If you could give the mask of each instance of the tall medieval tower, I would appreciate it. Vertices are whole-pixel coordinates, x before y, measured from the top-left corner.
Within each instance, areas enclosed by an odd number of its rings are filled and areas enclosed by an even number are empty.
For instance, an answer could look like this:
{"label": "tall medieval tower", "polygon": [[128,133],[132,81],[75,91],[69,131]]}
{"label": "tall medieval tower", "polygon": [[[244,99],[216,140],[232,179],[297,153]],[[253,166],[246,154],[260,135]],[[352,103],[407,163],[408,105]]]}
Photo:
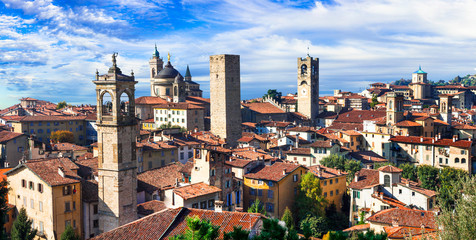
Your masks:
{"label": "tall medieval tower", "polygon": [[306,58],[298,58],[298,79],[297,83],[298,87],[298,103],[298,112],[310,118],[313,123],[319,113],[319,59],[317,58],[314,59],[308,55]]}
{"label": "tall medieval tower", "polygon": [[[116,64],[116,58],[117,54],[113,54],[112,58],[113,66],[109,69],[108,74],[100,75],[96,71],[96,80],[92,82],[96,85],[97,101],[98,167],[98,186],[99,208],[99,228],[100,232],[106,232],[120,226],[128,223],[137,219],[136,206],[137,185],[136,154],[135,148],[136,140],[137,123],[135,117],[135,86],[136,82],[132,72],[130,77],[123,74]],[[121,101],[121,97],[125,98]]]}
{"label": "tall medieval tower", "polygon": [[447,94],[443,94],[439,95],[440,100],[439,105],[440,111],[440,115],[443,121],[444,121],[450,125],[451,127],[452,121],[452,99],[453,95]]}
{"label": "tall medieval tower", "polygon": [[211,121],[211,132],[216,135],[222,138],[225,138],[228,145],[233,147],[237,145],[237,141],[241,136],[241,107],[240,84],[240,55],[226,55],[218,55],[210,56],[210,99]]}
{"label": "tall medieval tower", "polygon": [[[150,76],[151,80],[155,78],[155,77],[163,68],[163,63],[164,65],[162,58],[160,58],[160,55],[157,49],[157,46],[155,46],[155,51],[151,58],[149,62],[150,70]],[[151,96],[156,96],[156,94],[153,87],[151,87]]]}
{"label": "tall medieval tower", "polygon": [[392,126],[399,122],[403,120],[404,116],[404,112],[403,105],[404,100],[402,95],[398,95],[394,92],[389,92],[386,97],[387,101],[386,110],[386,118],[387,126]]}

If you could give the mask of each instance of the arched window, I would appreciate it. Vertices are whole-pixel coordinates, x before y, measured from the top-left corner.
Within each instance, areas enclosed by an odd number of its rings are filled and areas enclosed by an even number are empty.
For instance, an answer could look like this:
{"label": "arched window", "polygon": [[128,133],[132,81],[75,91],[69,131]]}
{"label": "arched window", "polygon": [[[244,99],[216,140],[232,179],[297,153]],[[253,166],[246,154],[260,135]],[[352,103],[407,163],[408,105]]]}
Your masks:
{"label": "arched window", "polygon": [[389,175],[385,175],[384,178],[384,186],[386,187],[390,187],[390,176]]}
{"label": "arched window", "polygon": [[393,102],[391,99],[389,102],[389,110],[392,110],[393,108]]}
{"label": "arched window", "polygon": [[177,96],[178,94],[177,86],[175,86],[174,89],[174,96]]}
{"label": "arched window", "polygon": [[302,65],[301,66],[301,75],[308,73],[307,72],[307,66],[308,65],[304,64]]}
{"label": "arched window", "polygon": [[112,97],[108,91],[104,92],[101,98],[102,106],[102,116],[111,116],[113,111],[113,108]]}
{"label": "arched window", "polygon": [[170,88],[166,88],[166,96],[170,96]]}
{"label": "arched window", "polygon": [[123,92],[120,97],[120,114],[123,115],[128,115],[129,113],[129,107],[130,99],[129,95],[125,92]]}
{"label": "arched window", "polygon": [[462,158],[461,161],[462,164],[466,163],[466,159],[464,158]]}

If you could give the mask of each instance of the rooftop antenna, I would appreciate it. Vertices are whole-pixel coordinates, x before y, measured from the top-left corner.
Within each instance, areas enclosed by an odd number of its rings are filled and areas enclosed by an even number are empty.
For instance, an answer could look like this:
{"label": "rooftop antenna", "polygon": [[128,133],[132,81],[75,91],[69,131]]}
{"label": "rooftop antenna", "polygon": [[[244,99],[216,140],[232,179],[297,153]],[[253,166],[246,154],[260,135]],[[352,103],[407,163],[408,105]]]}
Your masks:
{"label": "rooftop antenna", "polygon": [[309,45],[307,48],[307,56],[309,56]]}

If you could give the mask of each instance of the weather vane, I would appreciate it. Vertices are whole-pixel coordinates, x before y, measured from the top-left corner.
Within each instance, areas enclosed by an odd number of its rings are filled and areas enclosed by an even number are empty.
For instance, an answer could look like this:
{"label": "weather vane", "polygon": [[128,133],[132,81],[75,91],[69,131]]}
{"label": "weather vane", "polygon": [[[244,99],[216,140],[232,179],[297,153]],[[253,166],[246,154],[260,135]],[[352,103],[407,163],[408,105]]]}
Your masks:
{"label": "weather vane", "polygon": [[168,54],[168,60],[170,63],[170,61],[171,56],[169,52]]}

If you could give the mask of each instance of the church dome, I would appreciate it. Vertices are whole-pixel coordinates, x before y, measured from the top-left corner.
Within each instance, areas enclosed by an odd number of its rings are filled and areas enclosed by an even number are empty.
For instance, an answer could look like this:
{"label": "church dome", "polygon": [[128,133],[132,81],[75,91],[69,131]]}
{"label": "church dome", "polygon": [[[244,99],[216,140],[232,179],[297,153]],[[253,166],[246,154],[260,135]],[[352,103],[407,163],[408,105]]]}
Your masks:
{"label": "church dome", "polygon": [[183,77],[180,73],[178,73],[175,78],[174,83],[179,83],[183,82],[184,78]]}
{"label": "church dome", "polygon": [[174,78],[180,73],[171,65],[170,60],[164,67],[156,76],[155,78]]}

